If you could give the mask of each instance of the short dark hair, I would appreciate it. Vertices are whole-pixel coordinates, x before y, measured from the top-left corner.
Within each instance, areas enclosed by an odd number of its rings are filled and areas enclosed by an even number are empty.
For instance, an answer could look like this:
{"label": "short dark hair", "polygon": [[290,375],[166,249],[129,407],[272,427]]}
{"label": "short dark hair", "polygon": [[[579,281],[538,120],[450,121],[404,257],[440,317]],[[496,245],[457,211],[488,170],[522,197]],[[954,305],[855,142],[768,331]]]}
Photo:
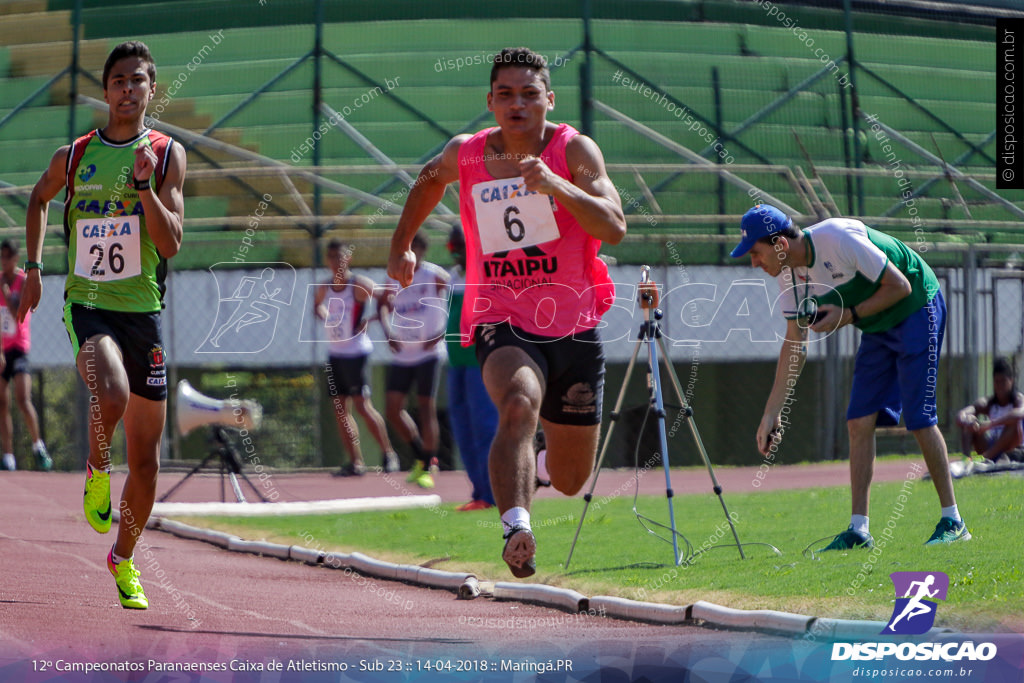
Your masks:
{"label": "short dark hair", "polygon": [[344,246],[340,239],[336,238],[332,238],[328,243],[326,247],[328,251],[340,250]]}
{"label": "short dark hair", "polygon": [[550,74],[546,60],[543,56],[525,47],[516,47],[514,48],[504,48],[494,56],[490,79],[491,88],[497,79],[498,72],[503,68],[512,67],[524,67],[537,70],[538,74],[545,85],[546,90],[551,91]]}
{"label": "short dark hair", "polygon": [[13,239],[8,238],[3,240],[0,244],[0,251],[5,250],[12,252],[12,254],[17,255],[19,252],[19,245],[17,241]]}
{"label": "short dark hair", "polygon": [[791,240],[799,237],[802,231],[791,221],[789,225],[765,237],[758,239],[757,242],[769,245],[774,245],[776,238],[781,236]]}
{"label": "short dark hair", "polygon": [[1008,358],[1004,357],[999,357],[994,361],[993,368],[993,375],[1002,375],[1012,380],[1015,378],[1015,373],[1012,364]]}
{"label": "short dark hair", "polygon": [[127,41],[116,46],[109,55],[104,66],[102,82],[103,88],[107,89],[107,82],[110,72],[115,64],[122,59],[129,57],[137,57],[147,63],[147,72],[150,78],[151,85],[156,82],[156,70],[155,63],[151,54],[150,50],[146,44],[140,41]]}
{"label": "short dark hair", "polygon": [[428,240],[426,236],[423,231],[418,231],[414,236],[411,243],[412,247],[418,246],[422,247],[424,250],[428,248]]}

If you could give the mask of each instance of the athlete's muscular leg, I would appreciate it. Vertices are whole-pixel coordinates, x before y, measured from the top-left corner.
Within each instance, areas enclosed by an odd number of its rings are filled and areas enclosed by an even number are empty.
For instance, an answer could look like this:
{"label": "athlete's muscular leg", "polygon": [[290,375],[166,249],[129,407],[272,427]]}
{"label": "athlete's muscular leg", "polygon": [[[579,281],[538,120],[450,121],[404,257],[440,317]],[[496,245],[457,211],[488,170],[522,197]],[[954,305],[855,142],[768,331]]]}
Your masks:
{"label": "athlete's muscular leg", "polygon": [[[19,408],[22,413],[33,443],[41,438],[38,417],[37,413],[31,401],[31,374],[27,373],[20,373],[14,376],[15,396]],[[6,391],[0,391],[2,394],[6,395]]]}
{"label": "athlete's muscular leg", "polygon": [[992,442],[984,451],[979,450],[987,459],[994,460],[1001,454],[1018,447],[1024,442],[1024,429],[1022,429],[1022,423],[1019,421],[1011,425],[1005,425],[999,437]]}
{"label": "athlete's muscular leg", "polygon": [[877,412],[866,416],[847,420],[850,454],[849,462],[851,486],[851,514],[868,515],[871,484],[876,453],[875,431]]}
{"label": "athlete's muscular leg", "polygon": [[113,552],[123,557],[131,556],[139,537],[143,532],[154,504],[159,466],[160,441],[166,419],[166,401],[154,401],[131,393],[124,417],[129,472],[123,489],[117,540]]}
{"label": "athlete's muscular leg", "polygon": [[576,494],[583,486],[593,471],[599,439],[600,425],[585,426],[557,424],[541,419],[546,442],[547,454],[547,466],[552,486],[563,494],[571,496]]}
{"label": "athlete's muscular leg", "polygon": [[385,396],[387,420],[397,431],[401,439],[406,443],[410,443],[420,438],[419,429],[409,413],[405,410],[406,394],[398,391],[387,391]]}
{"label": "athlete's muscular leg", "polygon": [[934,425],[912,431],[920,447],[942,507],[953,506],[956,502],[952,480],[949,468],[948,455],[945,441],[938,427]]}
{"label": "athlete's muscular leg", "polygon": [[96,335],[86,340],[80,348],[76,362],[80,374],[90,392],[88,415],[89,449],[89,462],[94,469],[104,469],[110,467],[110,441],[118,423],[124,415],[129,403],[129,385],[120,349],[109,335]]}
{"label": "athlete's muscular leg", "polygon": [[436,452],[439,447],[439,437],[440,431],[437,416],[436,401],[433,397],[425,396],[417,396],[417,403],[419,415],[420,432],[424,449],[426,452]]}
{"label": "athlete's muscular leg", "polygon": [[529,509],[535,485],[535,457],[532,446],[545,385],[541,370],[525,351],[513,346],[506,346],[496,350],[487,357],[482,370],[484,384],[498,412],[498,427],[490,450],[489,465],[490,478],[496,504],[501,514],[514,507]]}
{"label": "athlete's muscular leg", "polygon": [[339,394],[332,399],[339,436],[350,457],[350,462],[354,465],[362,465],[363,461],[357,424],[351,413],[351,403],[350,398]]}
{"label": "athlete's muscular leg", "polygon": [[8,382],[0,377],[0,447],[2,447],[3,453],[13,453],[13,422],[11,414],[8,393]]}
{"label": "athlete's muscular leg", "polygon": [[386,425],[383,418],[368,399],[361,395],[357,395],[352,398],[356,410],[363,418],[374,439],[377,441],[384,453],[393,452],[393,448],[387,433]]}

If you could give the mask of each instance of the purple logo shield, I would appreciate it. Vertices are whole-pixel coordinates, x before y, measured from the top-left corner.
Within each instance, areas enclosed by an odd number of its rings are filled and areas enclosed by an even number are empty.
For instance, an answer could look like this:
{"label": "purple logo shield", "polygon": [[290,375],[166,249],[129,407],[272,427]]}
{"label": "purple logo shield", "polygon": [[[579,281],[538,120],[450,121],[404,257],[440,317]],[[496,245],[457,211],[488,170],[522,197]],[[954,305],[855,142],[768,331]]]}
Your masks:
{"label": "purple logo shield", "polygon": [[892,615],[881,634],[888,635],[892,634],[917,635],[925,633],[933,626],[937,609],[937,601],[946,599],[949,585],[949,578],[944,572],[895,572],[890,575],[894,585],[896,599]]}

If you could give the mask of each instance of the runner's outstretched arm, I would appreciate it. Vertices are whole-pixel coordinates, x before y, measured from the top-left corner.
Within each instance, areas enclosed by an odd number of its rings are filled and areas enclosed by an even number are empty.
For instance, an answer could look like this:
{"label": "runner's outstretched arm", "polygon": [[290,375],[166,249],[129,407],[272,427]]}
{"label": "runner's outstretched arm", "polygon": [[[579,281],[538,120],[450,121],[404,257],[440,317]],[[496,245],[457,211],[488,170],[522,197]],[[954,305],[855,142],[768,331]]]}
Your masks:
{"label": "runner's outstretched arm", "polygon": [[[70,146],[62,146],[54,154],[47,169],[43,173],[31,192],[26,213],[26,261],[41,262],[44,233],[47,222],[49,203],[66,184],[66,167]],[[28,269],[27,278],[24,284],[17,313],[18,322],[23,322],[29,312],[35,310],[41,298],[41,272],[37,268]]]}
{"label": "runner's outstretched arm", "polygon": [[412,240],[422,223],[441,200],[447,185],[458,180],[458,152],[460,147],[471,136],[459,135],[449,141],[442,153],[433,159],[424,166],[410,191],[401,216],[392,239],[387,271],[388,275],[399,282],[403,288],[411,284],[415,268],[416,259],[411,249]]}

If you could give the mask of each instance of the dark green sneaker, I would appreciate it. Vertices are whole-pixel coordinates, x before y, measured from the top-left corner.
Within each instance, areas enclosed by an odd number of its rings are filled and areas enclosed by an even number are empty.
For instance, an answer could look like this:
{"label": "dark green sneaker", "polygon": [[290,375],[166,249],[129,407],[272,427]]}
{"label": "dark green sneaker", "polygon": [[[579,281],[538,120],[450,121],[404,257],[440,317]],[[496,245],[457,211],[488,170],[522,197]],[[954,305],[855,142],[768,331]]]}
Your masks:
{"label": "dark green sneaker", "polygon": [[948,517],[942,517],[937,525],[935,530],[929,539],[925,544],[929,546],[934,545],[947,544],[959,541],[966,541],[972,538],[963,521],[956,521]]}
{"label": "dark green sneaker", "polygon": [[33,447],[33,451],[36,459],[38,470],[50,472],[53,467],[53,462],[47,451],[44,444],[38,447]]}
{"label": "dark green sneaker", "polygon": [[873,547],[873,539],[870,534],[856,531],[851,527],[837,535],[830,544],[818,551],[819,552],[838,550],[846,550],[862,548],[869,549]]}

